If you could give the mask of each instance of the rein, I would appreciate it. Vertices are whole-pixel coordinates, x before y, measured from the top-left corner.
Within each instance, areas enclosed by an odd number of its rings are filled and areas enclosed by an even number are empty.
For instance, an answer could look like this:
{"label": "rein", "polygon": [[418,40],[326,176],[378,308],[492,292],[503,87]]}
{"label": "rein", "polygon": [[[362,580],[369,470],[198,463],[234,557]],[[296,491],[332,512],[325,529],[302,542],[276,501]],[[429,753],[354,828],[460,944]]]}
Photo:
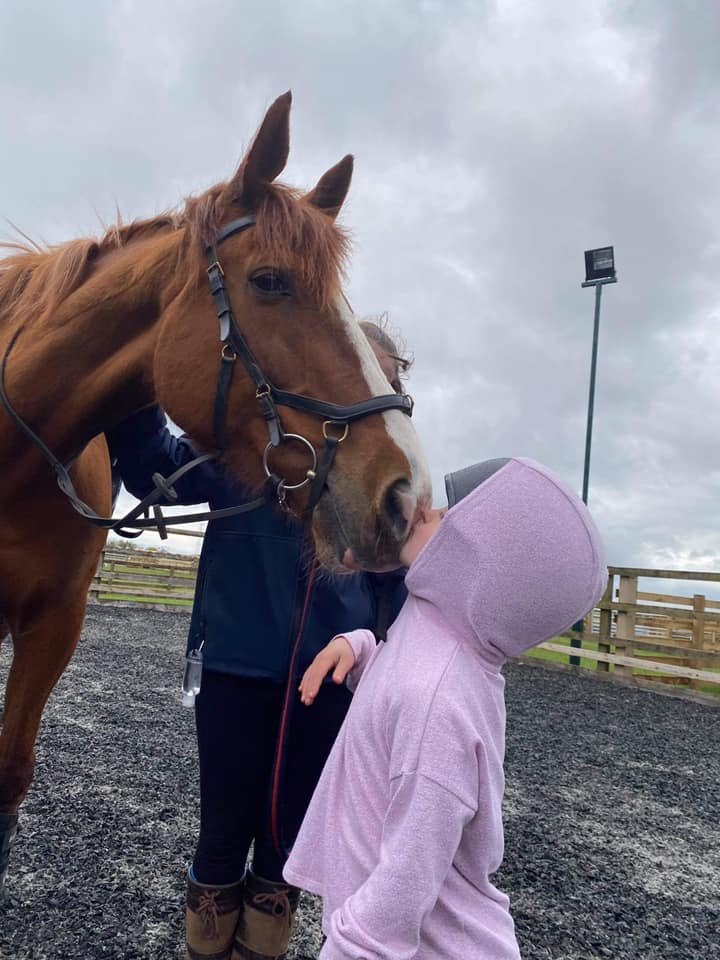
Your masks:
{"label": "rein", "polygon": [[[349,405],[340,405],[280,390],[269,381],[251,350],[233,315],[222,267],[216,249],[224,240],[254,225],[255,216],[245,216],[230,222],[220,229],[215,244],[207,247],[207,274],[220,328],[221,360],[213,412],[213,421],[217,450],[200,455],[166,478],[157,472],[153,476],[154,489],[124,516],[117,518],[100,516],[78,495],[69,473],[72,464],[64,465],[12,406],[5,389],[5,372],[8,358],[22,329],[16,331],[5,350],[0,367],[0,401],[13,422],[39,450],[54,472],[58,486],[77,512],[93,524],[127,538],[136,538],[147,529],[156,529],[163,540],[167,538],[167,523],[180,524],[224,518],[255,510],[273,501],[286,508],[286,493],[311,485],[306,515],[308,520],[324,492],[338,446],[347,438],[350,424],[369,415],[395,409],[412,416],[413,400],[408,395],[388,394]],[[238,358],[255,384],[257,400],[268,430],[268,443],[262,457],[266,480],[262,494],[251,501],[231,507],[164,518],[159,504],[160,500],[177,500],[174,484],[195,467],[221,456],[226,443],[228,398],[236,362]],[[271,452],[288,441],[304,445],[310,457],[311,464],[301,482],[291,483],[272,472],[269,461]],[[284,432],[277,405],[299,410],[323,420],[322,428],[325,446],[319,458],[311,442],[301,435]]]}

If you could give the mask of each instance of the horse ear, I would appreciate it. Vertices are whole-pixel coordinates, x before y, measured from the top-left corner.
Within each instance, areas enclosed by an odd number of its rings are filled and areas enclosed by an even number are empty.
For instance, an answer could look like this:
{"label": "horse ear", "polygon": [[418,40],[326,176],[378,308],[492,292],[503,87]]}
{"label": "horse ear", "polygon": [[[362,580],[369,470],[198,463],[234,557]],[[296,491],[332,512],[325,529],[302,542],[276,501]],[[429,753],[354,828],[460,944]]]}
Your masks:
{"label": "horse ear", "polygon": [[247,153],[227,188],[227,195],[231,201],[236,201],[251,208],[258,202],[266,185],[274,180],[282,171],[286,165],[289,152],[289,117],[292,99],[291,90],[276,99],[267,111],[262,123]]}
{"label": "horse ear", "polygon": [[337,216],[347,195],[353,172],[353,156],[348,154],[337,164],[331,168],[322,176],[313,190],[304,197],[305,201],[317,207],[333,219]]}

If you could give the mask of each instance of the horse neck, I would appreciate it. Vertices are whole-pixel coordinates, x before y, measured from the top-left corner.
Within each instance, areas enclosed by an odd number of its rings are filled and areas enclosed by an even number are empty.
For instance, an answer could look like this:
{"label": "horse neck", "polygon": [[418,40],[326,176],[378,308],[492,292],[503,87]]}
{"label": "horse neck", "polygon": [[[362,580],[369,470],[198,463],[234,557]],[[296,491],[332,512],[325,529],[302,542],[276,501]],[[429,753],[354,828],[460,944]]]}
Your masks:
{"label": "horse neck", "polygon": [[73,456],[94,436],[110,428],[130,414],[154,401],[153,358],[160,318],[169,302],[178,294],[186,278],[176,269],[183,232],[175,231],[140,240],[102,255],[94,266],[91,275],[48,317],[29,318],[8,361],[9,394],[21,416],[32,423],[46,444],[62,458]]}

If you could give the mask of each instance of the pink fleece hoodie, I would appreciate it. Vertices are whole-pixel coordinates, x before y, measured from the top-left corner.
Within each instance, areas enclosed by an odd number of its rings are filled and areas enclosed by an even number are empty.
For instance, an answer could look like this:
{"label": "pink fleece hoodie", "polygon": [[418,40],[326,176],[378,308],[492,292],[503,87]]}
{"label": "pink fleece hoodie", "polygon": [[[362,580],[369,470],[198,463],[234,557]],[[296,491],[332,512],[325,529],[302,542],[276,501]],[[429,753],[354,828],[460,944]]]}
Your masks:
{"label": "pink fleece hoodie", "polygon": [[284,873],[287,881],[324,897],[323,930],[327,938],[319,960],[519,960],[519,952],[507,898],[489,880],[503,859],[502,807],[505,718],[502,663],[564,630],[590,610],[604,591],[607,575],[602,544],[589,514],[579,498],[549,471],[528,459],[513,459],[450,510],[407,574],[408,598],[385,643],[377,646],[371,632],[362,629],[347,635],[357,659],[348,681],[357,686],[351,707],[324,770]]}

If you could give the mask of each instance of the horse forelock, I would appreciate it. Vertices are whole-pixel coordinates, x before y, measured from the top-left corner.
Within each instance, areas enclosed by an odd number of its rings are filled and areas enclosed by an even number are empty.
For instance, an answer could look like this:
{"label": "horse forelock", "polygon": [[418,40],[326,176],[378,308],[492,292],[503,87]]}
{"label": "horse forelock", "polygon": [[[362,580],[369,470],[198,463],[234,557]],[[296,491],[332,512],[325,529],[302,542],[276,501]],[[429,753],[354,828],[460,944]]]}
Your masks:
{"label": "horse forelock", "polygon": [[[255,213],[257,218],[253,238],[253,248],[267,265],[288,268],[303,288],[321,309],[326,309],[334,302],[345,273],[350,244],[348,233],[318,208],[304,200],[300,192],[282,184],[274,183],[266,185],[263,197]],[[215,243],[220,226],[234,217],[228,209],[225,183],[211,189],[201,196],[187,199],[181,224],[187,226],[191,250],[202,258],[207,247]]]}
{"label": "horse forelock", "polygon": [[295,191],[275,184],[272,192],[268,193],[258,213],[257,232],[257,243],[260,251],[281,265],[287,263],[303,287],[323,309],[328,308],[338,295],[344,275],[350,246],[348,234],[321,210],[301,200]]}

